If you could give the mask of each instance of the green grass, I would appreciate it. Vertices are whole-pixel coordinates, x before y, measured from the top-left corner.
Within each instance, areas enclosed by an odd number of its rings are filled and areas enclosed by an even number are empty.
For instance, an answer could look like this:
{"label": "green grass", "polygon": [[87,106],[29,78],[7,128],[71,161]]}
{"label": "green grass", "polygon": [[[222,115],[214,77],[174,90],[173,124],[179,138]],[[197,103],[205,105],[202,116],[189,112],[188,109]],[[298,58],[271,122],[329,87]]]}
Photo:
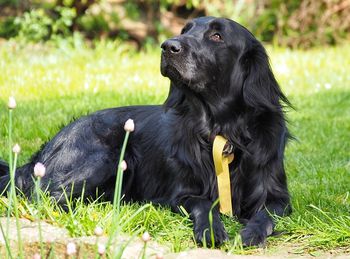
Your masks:
{"label": "green grass", "polygon": [[[266,251],[272,253],[281,246],[292,246],[295,253],[311,253],[316,250],[335,250],[349,252],[350,234],[350,135],[350,47],[338,47],[299,51],[268,48],[274,72],[284,91],[296,109],[288,111],[289,126],[296,140],[289,143],[286,153],[286,166],[294,210],[291,216],[280,220],[277,227],[284,234],[269,239]],[[167,95],[169,81],[161,76],[159,70],[160,57],[158,48],[147,53],[137,53],[125,45],[116,46],[108,43],[98,44],[94,51],[83,46],[75,50],[65,47],[53,49],[45,46],[28,46],[22,49],[13,43],[4,43],[0,49],[0,157],[7,160],[7,111],[6,104],[9,95],[15,95],[18,107],[14,112],[14,127],[13,140],[21,145],[22,151],[19,157],[19,164],[24,163],[42,144],[53,136],[62,125],[69,123],[72,119],[96,110],[111,107],[135,104],[149,104],[162,103]],[[131,234],[140,229],[149,231],[153,239],[169,246],[172,251],[180,251],[195,246],[190,221],[185,217],[171,213],[168,209],[150,206],[124,226],[123,231]],[[91,235],[96,225],[102,225],[107,231],[111,225],[112,204],[103,204],[96,202],[89,205],[79,205],[73,215],[61,211],[48,199],[44,199],[44,217],[51,223],[66,227],[72,236]],[[231,239],[220,249],[237,253],[262,253],[259,249],[241,249],[236,239],[240,226],[235,220],[224,217],[224,222]],[[121,207],[121,217],[127,219],[143,205],[135,204]],[[34,205],[21,200],[20,213],[28,218],[33,217]],[[3,199],[0,210],[4,216],[5,207]]]}

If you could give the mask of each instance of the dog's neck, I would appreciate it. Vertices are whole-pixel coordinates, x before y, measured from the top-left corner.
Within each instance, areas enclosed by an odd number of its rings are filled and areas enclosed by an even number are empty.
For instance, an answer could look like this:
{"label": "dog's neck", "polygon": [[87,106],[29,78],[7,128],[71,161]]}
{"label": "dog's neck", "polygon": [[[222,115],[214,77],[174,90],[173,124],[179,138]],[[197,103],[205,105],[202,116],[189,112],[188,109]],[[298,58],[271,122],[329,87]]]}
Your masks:
{"label": "dog's neck", "polygon": [[232,132],[226,132],[228,128],[232,130],[235,125],[231,125],[237,120],[237,115],[232,107],[226,105],[228,102],[216,100],[215,96],[204,96],[200,93],[195,93],[185,86],[176,86],[172,83],[169,91],[169,95],[164,104],[165,111],[170,109],[176,112],[180,116],[190,118],[193,123],[191,123],[192,127],[199,128],[203,138],[212,143],[216,135],[222,135],[230,140],[231,138]]}

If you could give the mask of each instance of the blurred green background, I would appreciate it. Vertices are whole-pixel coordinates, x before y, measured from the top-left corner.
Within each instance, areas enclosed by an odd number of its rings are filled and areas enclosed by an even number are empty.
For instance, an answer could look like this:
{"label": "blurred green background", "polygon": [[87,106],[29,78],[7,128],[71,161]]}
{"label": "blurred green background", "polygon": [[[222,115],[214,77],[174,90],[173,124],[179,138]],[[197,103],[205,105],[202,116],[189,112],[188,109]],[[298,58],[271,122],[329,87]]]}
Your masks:
{"label": "blurred green background", "polygon": [[179,33],[181,28],[188,19],[204,15],[223,16],[235,20],[248,28],[262,41],[293,48],[308,48],[321,45],[332,45],[348,41],[350,28],[350,0],[235,0],[231,1],[207,0],[202,1],[194,0],[133,0],[129,1],[121,0],[47,0],[43,1],[31,0],[0,0],[0,38],[10,38],[15,37],[25,41],[34,42],[49,41],[54,42],[77,34],[84,39],[94,40],[99,39],[119,39],[134,44],[139,48],[149,44],[160,42],[171,35]]}

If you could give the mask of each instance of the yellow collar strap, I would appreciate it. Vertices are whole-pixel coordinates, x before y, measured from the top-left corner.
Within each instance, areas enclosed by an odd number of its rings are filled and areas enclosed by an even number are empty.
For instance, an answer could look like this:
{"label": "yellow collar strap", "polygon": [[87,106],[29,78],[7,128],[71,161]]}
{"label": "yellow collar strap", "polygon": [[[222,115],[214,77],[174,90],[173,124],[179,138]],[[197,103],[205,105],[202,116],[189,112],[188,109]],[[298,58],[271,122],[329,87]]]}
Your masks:
{"label": "yellow collar strap", "polygon": [[235,159],[233,154],[226,156],[223,154],[224,148],[228,140],[220,135],[217,135],[214,140],[213,147],[213,157],[218,186],[219,199],[220,207],[220,212],[227,215],[232,216],[233,214],[232,209],[231,186],[230,181],[229,164]]}

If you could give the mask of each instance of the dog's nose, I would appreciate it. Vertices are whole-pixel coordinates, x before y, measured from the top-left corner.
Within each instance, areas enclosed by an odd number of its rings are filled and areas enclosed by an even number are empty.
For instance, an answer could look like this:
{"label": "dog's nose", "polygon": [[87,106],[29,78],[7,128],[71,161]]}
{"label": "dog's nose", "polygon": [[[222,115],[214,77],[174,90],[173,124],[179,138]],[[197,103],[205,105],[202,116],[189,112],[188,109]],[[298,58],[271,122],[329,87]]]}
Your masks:
{"label": "dog's nose", "polygon": [[163,43],[162,43],[161,47],[165,53],[166,52],[173,54],[178,54],[182,51],[182,47],[180,42],[178,40],[170,39],[171,40],[167,40]]}

